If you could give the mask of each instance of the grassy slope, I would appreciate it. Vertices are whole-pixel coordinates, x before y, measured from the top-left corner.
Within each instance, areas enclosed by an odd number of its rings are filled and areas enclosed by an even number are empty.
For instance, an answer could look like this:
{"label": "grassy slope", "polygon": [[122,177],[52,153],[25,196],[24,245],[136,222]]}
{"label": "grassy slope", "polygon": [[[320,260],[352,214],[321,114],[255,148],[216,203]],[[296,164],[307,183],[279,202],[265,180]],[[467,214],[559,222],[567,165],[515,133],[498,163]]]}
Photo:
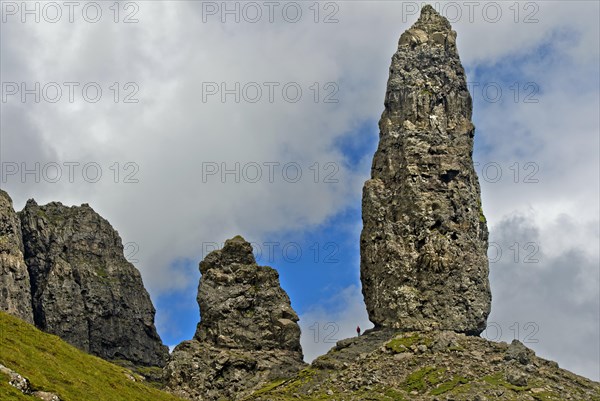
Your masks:
{"label": "grassy slope", "polygon": [[[177,401],[181,399],[160,391],[140,381],[132,381],[127,375],[137,376],[126,369],[80,351],[55,336],[44,333],[21,320],[0,312],[0,363],[29,379],[34,389],[56,393],[65,401]],[[37,398],[25,396],[8,384],[8,378],[0,373],[0,400],[25,400],[32,401]]]}

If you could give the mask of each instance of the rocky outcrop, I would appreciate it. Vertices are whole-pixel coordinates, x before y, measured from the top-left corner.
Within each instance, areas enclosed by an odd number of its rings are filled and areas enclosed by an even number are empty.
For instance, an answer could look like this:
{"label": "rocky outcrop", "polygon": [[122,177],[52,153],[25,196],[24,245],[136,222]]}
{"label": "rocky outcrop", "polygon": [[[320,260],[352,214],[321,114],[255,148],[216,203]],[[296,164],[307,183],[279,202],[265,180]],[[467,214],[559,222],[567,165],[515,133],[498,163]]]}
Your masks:
{"label": "rocky outcrop", "polygon": [[0,373],[4,374],[9,378],[8,383],[15,388],[25,395],[30,395],[43,401],[61,401],[60,397],[56,394],[44,391],[34,390],[31,385],[29,380],[16,372],[0,364]]}
{"label": "rocky outcrop", "polygon": [[0,190],[0,310],[20,318],[29,323],[33,323],[29,273],[25,264],[20,220],[13,208],[12,199],[5,191]]}
{"label": "rocky outcrop", "polygon": [[200,263],[201,278],[198,290],[198,300],[201,316],[194,339],[176,346],[165,369],[165,379],[168,387],[174,394],[194,400],[240,399],[265,383],[276,378],[290,377],[304,366],[300,340],[300,329],[297,323],[298,317],[291,307],[289,297],[280,286],[278,272],[268,266],[258,266],[252,253],[252,246],[241,237],[238,236],[225,242],[223,249],[212,252]]}
{"label": "rocky outcrop", "polygon": [[398,50],[392,58],[383,114],[379,123],[381,139],[373,161],[370,180],[365,183],[363,191],[363,230],[361,236],[361,277],[365,301],[370,319],[376,326],[413,330],[434,328],[478,335],[484,330],[491,303],[487,257],[488,233],[480,202],[480,189],[472,159],[474,127],[471,122],[472,102],[456,47],[456,35],[448,21],[429,6],[425,6],[418,21],[400,37]]}
{"label": "rocky outcrop", "polygon": [[86,204],[76,207],[67,207],[57,202],[39,207],[34,200],[29,200],[20,215],[24,241],[25,259],[30,275],[35,323],[40,329],[58,336],[81,349],[105,359],[114,360],[122,359],[141,365],[164,365],[169,350],[162,343],[154,325],[155,310],[137,269],[124,258],[122,240],[111,225]]}
{"label": "rocky outcrop", "polygon": [[436,330],[415,332],[397,332],[389,327],[370,331],[361,336],[340,341],[329,353],[316,359],[311,365],[290,379],[271,382],[249,397],[248,401],[329,400],[361,401],[366,400],[457,401],[526,400],[530,401],[561,400],[594,401],[600,399],[600,384],[562,369],[554,362],[537,357],[534,352],[515,339],[511,344],[493,342],[482,338],[449,331]]}

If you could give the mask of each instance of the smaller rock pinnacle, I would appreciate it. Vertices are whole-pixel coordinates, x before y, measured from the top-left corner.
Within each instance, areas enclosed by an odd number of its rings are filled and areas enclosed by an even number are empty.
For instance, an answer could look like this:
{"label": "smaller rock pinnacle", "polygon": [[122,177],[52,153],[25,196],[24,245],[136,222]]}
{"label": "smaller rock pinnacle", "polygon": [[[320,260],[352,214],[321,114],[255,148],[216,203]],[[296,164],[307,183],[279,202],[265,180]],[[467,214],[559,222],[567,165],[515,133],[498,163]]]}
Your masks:
{"label": "smaller rock pinnacle", "polygon": [[209,253],[200,264],[201,276],[197,296],[201,317],[194,339],[182,343],[176,347],[165,370],[165,379],[168,387],[176,394],[189,399],[215,401],[224,399],[233,400],[243,399],[253,391],[276,378],[289,378],[305,366],[300,343],[300,328],[297,323],[299,318],[291,306],[289,297],[281,287],[277,271],[270,267],[257,265],[252,252],[252,246],[240,235],[226,241],[223,248]]}

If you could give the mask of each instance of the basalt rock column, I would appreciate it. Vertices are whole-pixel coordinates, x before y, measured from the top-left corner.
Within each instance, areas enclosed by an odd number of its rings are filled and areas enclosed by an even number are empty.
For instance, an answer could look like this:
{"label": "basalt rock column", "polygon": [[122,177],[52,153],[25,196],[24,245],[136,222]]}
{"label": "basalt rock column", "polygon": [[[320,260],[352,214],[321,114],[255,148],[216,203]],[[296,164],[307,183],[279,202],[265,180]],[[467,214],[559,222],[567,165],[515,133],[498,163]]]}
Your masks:
{"label": "basalt rock column", "polygon": [[448,21],[429,6],[425,6],[418,21],[400,37],[397,51],[392,58],[383,114],[379,123],[380,133],[379,145],[373,160],[370,180],[365,183],[363,191],[363,230],[361,236],[361,276],[364,297],[370,319],[375,325],[406,330],[443,329],[477,335],[484,330],[491,303],[487,260],[488,231],[481,207],[480,190],[472,159],[474,127],[471,121],[472,102],[456,46],[456,35]]}

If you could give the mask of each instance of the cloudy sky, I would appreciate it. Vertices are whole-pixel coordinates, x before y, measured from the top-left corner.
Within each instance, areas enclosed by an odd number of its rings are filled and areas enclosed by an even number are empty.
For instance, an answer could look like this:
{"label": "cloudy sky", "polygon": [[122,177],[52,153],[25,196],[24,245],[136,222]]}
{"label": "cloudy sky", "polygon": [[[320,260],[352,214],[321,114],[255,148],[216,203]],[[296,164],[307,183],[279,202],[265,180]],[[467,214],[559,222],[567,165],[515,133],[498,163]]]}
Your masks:
{"label": "cloudy sky", "polygon": [[[279,269],[281,280],[301,318],[302,342],[307,361],[328,350],[336,340],[353,335],[356,326],[370,328],[361,296],[359,276],[360,195],[376,145],[389,65],[400,34],[414,22],[422,2],[379,1],[291,2],[112,1],[57,3],[2,1],[1,48],[1,186],[11,194],[18,211],[29,197],[43,203],[57,200],[69,205],[87,203],[112,223],[122,236],[128,258],[139,268],[157,309],[157,327],[165,343],[172,345],[192,337],[199,315],[195,299],[198,280],[198,261],[229,237],[240,234],[253,243],[259,261]],[[491,231],[490,259],[493,307],[485,337],[494,340],[520,339],[541,356],[558,361],[560,366],[596,380],[600,380],[599,177],[599,3],[594,1],[513,1],[509,2],[432,2],[453,23],[474,101],[474,122],[477,128],[474,158],[482,186],[483,206]]]}

